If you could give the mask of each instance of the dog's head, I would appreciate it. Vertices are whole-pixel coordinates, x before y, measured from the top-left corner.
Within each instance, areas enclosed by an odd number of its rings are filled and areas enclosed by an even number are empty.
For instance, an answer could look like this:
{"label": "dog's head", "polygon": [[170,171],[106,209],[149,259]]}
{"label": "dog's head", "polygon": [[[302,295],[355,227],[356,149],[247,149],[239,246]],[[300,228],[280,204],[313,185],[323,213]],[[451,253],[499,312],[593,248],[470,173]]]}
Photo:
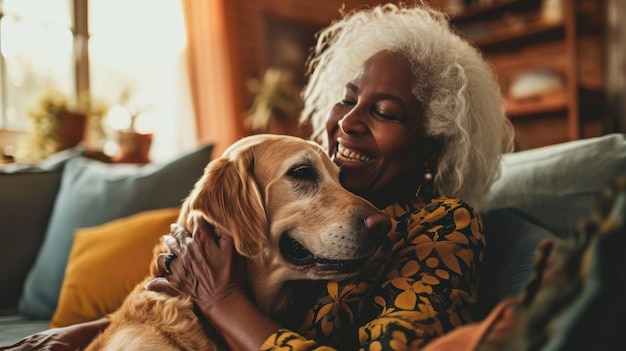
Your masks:
{"label": "dog's head", "polygon": [[218,231],[232,235],[238,252],[247,257],[261,260],[263,272],[256,273],[275,276],[276,280],[311,279],[340,279],[353,275],[366,259],[374,253],[390,226],[389,218],[371,204],[341,187],[338,176],[339,170],[318,144],[295,137],[272,135],[257,135],[241,139],[227,149],[221,157],[211,162],[183,205],[179,222],[192,231],[197,216],[201,216],[216,227]]}

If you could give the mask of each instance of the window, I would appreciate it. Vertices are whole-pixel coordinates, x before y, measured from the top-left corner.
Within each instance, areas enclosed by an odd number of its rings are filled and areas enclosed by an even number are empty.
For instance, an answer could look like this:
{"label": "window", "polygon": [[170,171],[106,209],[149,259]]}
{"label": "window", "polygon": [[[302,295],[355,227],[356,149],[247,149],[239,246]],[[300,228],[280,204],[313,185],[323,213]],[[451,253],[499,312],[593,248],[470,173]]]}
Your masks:
{"label": "window", "polygon": [[73,59],[72,8],[71,0],[3,0],[0,21],[0,62],[2,66],[0,103],[1,107],[0,129],[26,130],[28,126],[27,112],[49,86],[55,86],[67,96],[76,91]]}
{"label": "window", "polygon": [[[47,88],[53,86],[74,101],[82,92],[89,91],[92,97],[112,107],[118,105],[140,115],[136,125],[139,131],[154,132],[151,155],[153,159],[170,157],[191,146],[188,135],[195,135],[184,54],[186,38],[180,0],[37,0],[0,0],[0,41],[2,73],[0,77],[0,129],[28,130],[27,113],[37,102]],[[113,131],[127,127],[130,121],[109,119],[109,125]],[[112,132],[109,141],[114,139]],[[179,135],[187,135],[186,139]]]}

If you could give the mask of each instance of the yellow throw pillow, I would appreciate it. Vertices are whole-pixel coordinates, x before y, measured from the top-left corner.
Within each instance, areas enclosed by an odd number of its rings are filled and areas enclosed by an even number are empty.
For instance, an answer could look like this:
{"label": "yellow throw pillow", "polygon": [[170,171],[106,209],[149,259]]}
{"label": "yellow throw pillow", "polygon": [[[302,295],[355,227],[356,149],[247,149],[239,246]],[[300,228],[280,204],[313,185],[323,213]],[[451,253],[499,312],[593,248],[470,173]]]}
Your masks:
{"label": "yellow throw pillow", "polygon": [[153,251],[161,236],[170,232],[170,224],[176,222],[179,212],[179,207],[141,212],[131,216],[109,222],[100,226],[76,230],[63,281],[57,308],[51,320],[50,327],[58,327],[98,319],[116,310],[130,291],[148,275],[150,264],[154,258]]}

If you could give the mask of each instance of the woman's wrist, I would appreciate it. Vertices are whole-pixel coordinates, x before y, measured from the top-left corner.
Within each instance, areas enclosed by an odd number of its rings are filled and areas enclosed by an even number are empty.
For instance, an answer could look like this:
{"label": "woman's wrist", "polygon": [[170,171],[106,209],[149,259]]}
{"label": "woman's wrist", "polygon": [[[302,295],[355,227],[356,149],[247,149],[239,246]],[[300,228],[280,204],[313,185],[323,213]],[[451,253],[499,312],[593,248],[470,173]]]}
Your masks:
{"label": "woman's wrist", "polygon": [[229,294],[222,299],[220,303],[210,306],[200,307],[202,312],[209,322],[224,339],[230,348],[234,350],[259,350],[261,346],[267,339],[271,335],[280,329],[281,326],[264,313],[255,305],[244,291],[240,289],[233,289]]}

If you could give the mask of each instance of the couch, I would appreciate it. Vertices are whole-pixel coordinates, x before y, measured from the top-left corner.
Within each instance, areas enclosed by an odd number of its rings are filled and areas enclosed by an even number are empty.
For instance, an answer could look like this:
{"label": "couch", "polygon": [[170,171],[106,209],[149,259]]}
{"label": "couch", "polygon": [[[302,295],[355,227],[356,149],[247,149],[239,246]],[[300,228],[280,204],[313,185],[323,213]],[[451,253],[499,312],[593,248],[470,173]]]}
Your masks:
{"label": "couch", "polygon": [[[115,310],[128,291],[146,274],[155,241],[169,230],[169,224],[176,219],[178,207],[202,172],[211,155],[212,147],[208,145],[164,164],[132,165],[108,164],[86,158],[79,149],[66,150],[30,167],[17,166],[0,168],[0,268],[0,345],[10,344],[24,336],[51,326],[60,326],[100,317]],[[546,238],[560,240],[574,235],[579,221],[589,215],[592,202],[611,178],[626,173],[626,134],[611,134],[600,137],[580,140],[505,155],[502,161],[502,175],[493,186],[489,203],[480,213],[488,245],[479,288],[480,299],[475,318],[482,318],[503,298],[518,294],[529,277],[537,243]]]}

